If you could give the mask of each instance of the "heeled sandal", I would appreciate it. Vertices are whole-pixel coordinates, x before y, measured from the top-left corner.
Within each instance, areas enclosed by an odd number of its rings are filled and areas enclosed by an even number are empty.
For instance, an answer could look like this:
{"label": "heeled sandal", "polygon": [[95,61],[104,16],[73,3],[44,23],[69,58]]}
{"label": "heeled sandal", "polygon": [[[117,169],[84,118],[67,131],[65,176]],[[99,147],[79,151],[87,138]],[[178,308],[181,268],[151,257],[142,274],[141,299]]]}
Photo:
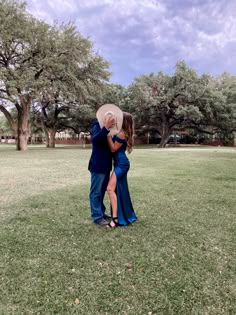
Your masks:
{"label": "heeled sandal", "polygon": [[[108,225],[106,225],[110,228],[115,228],[119,226],[118,219],[118,217],[112,217],[112,218]],[[114,226],[112,225],[111,224],[112,221],[114,224]]]}

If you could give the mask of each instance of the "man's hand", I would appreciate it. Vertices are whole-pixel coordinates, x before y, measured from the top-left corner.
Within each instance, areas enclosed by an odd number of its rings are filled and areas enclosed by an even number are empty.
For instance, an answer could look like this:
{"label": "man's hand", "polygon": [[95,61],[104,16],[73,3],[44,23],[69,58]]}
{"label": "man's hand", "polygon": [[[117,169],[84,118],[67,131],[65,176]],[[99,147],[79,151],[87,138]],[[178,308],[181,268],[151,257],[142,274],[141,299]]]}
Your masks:
{"label": "man's hand", "polygon": [[115,117],[110,115],[106,115],[104,122],[104,126],[108,129],[114,125],[115,123]]}

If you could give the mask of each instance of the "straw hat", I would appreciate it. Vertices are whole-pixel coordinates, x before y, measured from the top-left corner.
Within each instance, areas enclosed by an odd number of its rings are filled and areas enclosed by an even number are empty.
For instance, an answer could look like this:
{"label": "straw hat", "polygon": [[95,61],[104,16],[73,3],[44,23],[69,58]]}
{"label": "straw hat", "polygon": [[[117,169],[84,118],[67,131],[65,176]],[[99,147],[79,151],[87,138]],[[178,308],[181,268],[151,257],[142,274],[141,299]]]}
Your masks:
{"label": "straw hat", "polygon": [[121,109],[115,105],[113,104],[104,104],[106,105],[102,105],[98,110],[96,114],[99,124],[101,128],[104,126],[104,121],[107,116],[113,116],[115,119],[115,123],[109,128],[110,130],[109,135],[113,136],[119,133],[122,127],[123,119],[123,113]]}

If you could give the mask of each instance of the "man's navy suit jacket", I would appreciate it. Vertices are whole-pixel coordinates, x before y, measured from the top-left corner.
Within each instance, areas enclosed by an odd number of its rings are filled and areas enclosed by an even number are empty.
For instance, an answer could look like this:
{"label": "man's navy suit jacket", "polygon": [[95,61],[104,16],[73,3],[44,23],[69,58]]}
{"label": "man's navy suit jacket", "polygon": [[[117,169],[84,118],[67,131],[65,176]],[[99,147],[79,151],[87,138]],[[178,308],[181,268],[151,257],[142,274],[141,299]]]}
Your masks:
{"label": "man's navy suit jacket", "polygon": [[109,132],[105,127],[101,128],[97,120],[96,120],[92,122],[91,127],[92,150],[92,153],[89,162],[88,168],[90,172],[101,173],[106,173],[110,171],[112,167],[112,154],[109,147],[107,139],[107,135]]}

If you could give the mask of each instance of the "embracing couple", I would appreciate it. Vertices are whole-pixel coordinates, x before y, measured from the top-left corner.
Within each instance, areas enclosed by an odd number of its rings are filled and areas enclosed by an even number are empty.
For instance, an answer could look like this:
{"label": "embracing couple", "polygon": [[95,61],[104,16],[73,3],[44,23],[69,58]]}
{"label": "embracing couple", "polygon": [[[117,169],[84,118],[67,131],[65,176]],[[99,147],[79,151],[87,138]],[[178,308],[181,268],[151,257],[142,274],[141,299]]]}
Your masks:
{"label": "embracing couple", "polygon": [[[97,120],[93,122],[91,128],[92,148],[92,152],[88,168],[91,174],[90,200],[91,214],[92,219],[95,224],[112,228],[119,226],[124,226],[134,222],[137,218],[133,208],[128,188],[127,175],[130,165],[126,152],[131,153],[133,145],[133,134],[134,132],[132,115],[126,112],[122,112],[116,105],[110,104],[105,104],[99,108],[96,114]],[[109,196],[111,208],[111,217],[105,213],[104,198],[106,190]]]}

